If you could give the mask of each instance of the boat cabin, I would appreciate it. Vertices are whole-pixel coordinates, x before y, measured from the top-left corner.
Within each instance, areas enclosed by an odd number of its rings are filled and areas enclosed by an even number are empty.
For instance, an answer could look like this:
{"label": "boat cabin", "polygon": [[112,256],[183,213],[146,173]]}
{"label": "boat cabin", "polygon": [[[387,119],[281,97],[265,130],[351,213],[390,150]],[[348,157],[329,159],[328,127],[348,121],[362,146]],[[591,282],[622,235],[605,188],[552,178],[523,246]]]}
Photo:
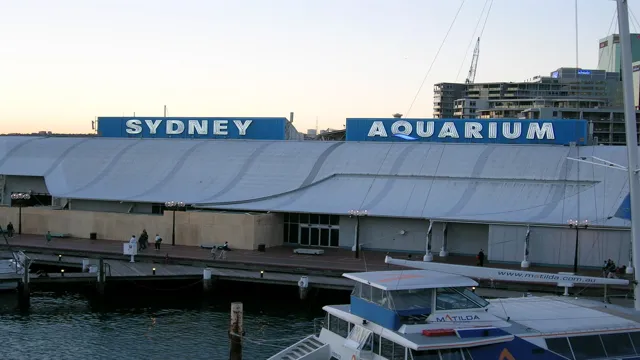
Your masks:
{"label": "boat cabin", "polygon": [[405,271],[387,271],[343,274],[356,282],[350,299],[351,313],[391,330],[398,330],[404,325],[426,324],[433,320],[433,315],[439,313],[447,313],[449,321],[454,321],[458,310],[466,310],[459,320],[463,321],[468,317],[474,318],[473,312],[480,311],[490,304],[472,291],[478,284],[473,280],[463,276],[419,270],[409,270]]}

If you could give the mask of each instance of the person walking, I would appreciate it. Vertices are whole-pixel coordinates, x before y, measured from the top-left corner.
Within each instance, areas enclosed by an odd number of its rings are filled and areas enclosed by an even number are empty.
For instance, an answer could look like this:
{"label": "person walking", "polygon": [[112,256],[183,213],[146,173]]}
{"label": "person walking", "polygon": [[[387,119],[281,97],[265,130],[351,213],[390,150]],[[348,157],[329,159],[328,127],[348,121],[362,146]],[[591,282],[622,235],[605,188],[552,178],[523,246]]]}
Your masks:
{"label": "person walking", "polygon": [[478,264],[478,266],[483,267],[485,258],[485,253],[484,255],[483,249],[480,249],[480,250],[477,256]]}
{"label": "person walking", "polygon": [[14,233],[14,227],[12,223],[13,222],[9,222],[6,228],[8,237],[11,238],[13,237]]}
{"label": "person walking", "polygon": [[155,251],[160,250],[160,245],[161,247],[162,238],[158,235],[160,234],[156,234],[155,241]]}
{"label": "person walking", "polygon": [[145,228],[143,231],[139,239],[139,251],[143,250],[147,248],[148,240],[148,235]]}
{"label": "person walking", "polygon": [[49,244],[52,238],[50,231],[47,231],[45,238],[46,237],[47,244]]}

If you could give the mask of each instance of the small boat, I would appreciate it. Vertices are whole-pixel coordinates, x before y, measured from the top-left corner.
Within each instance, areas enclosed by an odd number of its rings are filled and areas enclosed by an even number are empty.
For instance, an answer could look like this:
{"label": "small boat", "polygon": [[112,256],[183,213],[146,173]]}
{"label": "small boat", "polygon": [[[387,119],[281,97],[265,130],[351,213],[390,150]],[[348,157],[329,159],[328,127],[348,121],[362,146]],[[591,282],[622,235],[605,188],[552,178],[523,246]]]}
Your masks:
{"label": "small boat", "polygon": [[399,260],[387,257],[387,263],[412,267],[434,267],[438,270],[404,270],[346,273],[344,277],[354,280],[355,284],[349,304],[324,306],[325,316],[320,333],[308,336],[273,356],[269,360],[355,360],[360,359],[383,360],[448,360],[497,359],[501,360],[550,359],[609,359],[638,358],[640,354],[640,316],[630,309],[595,301],[566,296],[532,296],[486,300],[475,293],[476,281],[469,276],[459,275],[475,270],[473,277],[499,279],[518,277],[520,282],[551,282],[567,288],[578,284],[601,285],[629,285],[629,280],[522,271],[512,271],[416,261]]}

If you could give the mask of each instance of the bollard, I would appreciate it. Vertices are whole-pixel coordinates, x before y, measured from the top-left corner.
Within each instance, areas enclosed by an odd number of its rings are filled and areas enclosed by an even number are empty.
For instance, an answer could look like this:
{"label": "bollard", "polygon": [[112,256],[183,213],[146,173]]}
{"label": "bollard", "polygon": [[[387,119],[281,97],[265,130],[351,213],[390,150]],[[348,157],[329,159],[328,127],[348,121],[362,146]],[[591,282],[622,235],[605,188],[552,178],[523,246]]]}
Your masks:
{"label": "bollard", "polygon": [[63,269],[61,269],[61,276],[64,277],[64,274],[65,270]]}
{"label": "bollard", "polygon": [[203,288],[206,293],[212,289],[212,272],[210,268],[205,268],[203,271]]}
{"label": "bollard", "polygon": [[89,272],[90,264],[90,260],[85,258],[85,259],[82,260],[82,272]]}
{"label": "bollard", "polygon": [[58,255],[58,261],[60,262],[62,259],[62,255]]}
{"label": "bollard", "polygon": [[305,300],[307,297],[309,290],[309,281],[308,276],[302,276],[299,281],[298,283],[300,300]]}
{"label": "bollard", "polygon": [[152,274],[155,275],[156,275],[156,268],[154,268],[156,267],[152,268]]}
{"label": "bollard", "polygon": [[229,360],[242,360],[242,337],[244,333],[243,328],[243,304],[240,302],[231,303],[230,322],[229,332],[230,346],[230,353]]}
{"label": "bollard", "polygon": [[262,269],[260,272],[260,278],[263,278],[264,276],[264,272]]}

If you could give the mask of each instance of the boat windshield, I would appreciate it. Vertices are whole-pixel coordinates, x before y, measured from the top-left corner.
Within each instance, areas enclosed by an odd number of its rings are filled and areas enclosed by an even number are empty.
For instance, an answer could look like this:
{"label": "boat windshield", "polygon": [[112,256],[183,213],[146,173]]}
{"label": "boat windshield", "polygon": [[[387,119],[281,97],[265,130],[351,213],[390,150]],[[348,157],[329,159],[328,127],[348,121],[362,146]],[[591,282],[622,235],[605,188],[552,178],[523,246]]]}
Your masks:
{"label": "boat windshield", "polygon": [[487,306],[489,303],[471,291],[465,288],[438,288],[436,294],[436,310],[447,310],[462,309],[479,308]]}
{"label": "boat windshield", "polygon": [[411,290],[402,290],[390,292],[395,310],[406,310],[419,308],[424,309],[430,309],[432,305],[432,289],[415,289]]}

